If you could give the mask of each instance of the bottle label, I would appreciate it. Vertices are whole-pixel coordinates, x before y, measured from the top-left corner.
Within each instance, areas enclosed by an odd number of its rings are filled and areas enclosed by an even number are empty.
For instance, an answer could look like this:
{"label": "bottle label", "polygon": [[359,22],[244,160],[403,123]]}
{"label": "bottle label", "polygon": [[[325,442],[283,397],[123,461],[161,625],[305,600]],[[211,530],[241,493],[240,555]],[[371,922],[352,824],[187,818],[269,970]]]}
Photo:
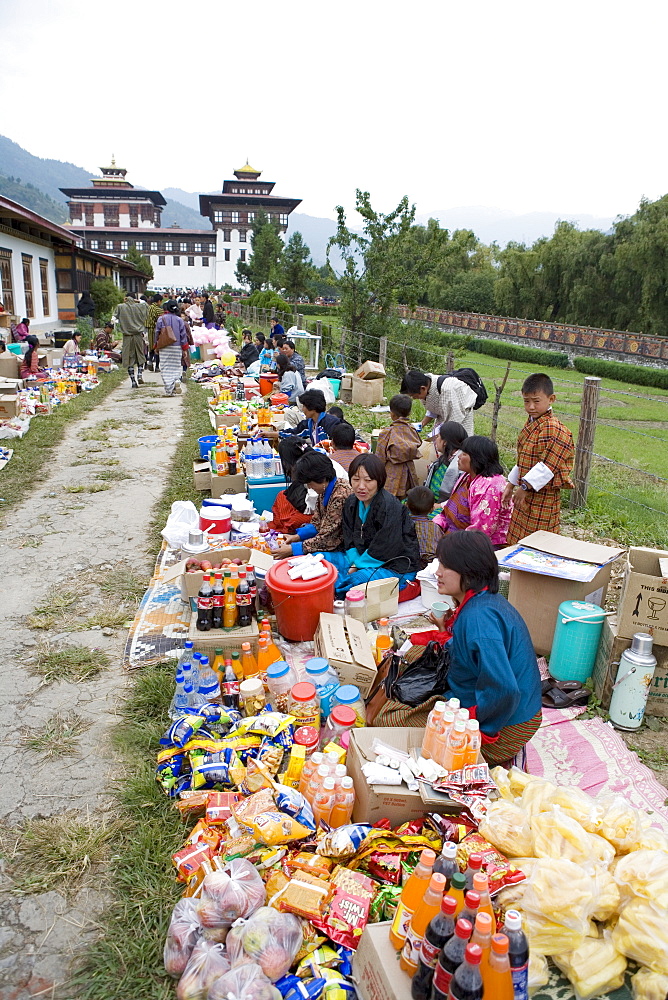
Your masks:
{"label": "bottle label", "polygon": [[433,987],[438,990],[446,996],[447,996],[453,976],[453,974],[449,972],[439,963],[437,963],[433,981]]}
{"label": "bottle label", "polygon": [[197,600],[197,605],[200,610],[210,610],[213,606],[213,598],[208,596],[203,597],[198,595]]}
{"label": "bottle label", "polygon": [[438,961],[441,948],[428,941],[425,936],[422,940],[420,953],[420,957],[423,964],[429,968],[435,969]]}
{"label": "bottle label", "polygon": [[511,969],[512,980],[513,986],[514,1000],[529,1000],[528,979],[528,962],[520,966]]}
{"label": "bottle label", "polygon": [[237,606],[249,606],[251,602],[250,590],[248,593],[242,594],[237,593],[236,600]]}
{"label": "bottle label", "polygon": [[223,696],[232,697],[238,697],[240,688],[239,686],[239,682],[235,680],[234,682],[230,681],[225,681],[221,686],[221,691]]}
{"label": "bottle label", "polygon": [[403,941],[406,939],[413,914],[413,911],[409,909],[400,901],[397,906],[391,929],[391,933]]}
{"label": "bottle label", "polygon": [[297,715],[296,711],[293,712],[297,719],[297,724],[299,727],[304,726],[310,726],[318,730],[320,729],[320,715],[319,711],[309,714],[301,714]]}
{"label": "bottle label", "polygon": [[421,947],[423,939],[422,936],[409,927],[402,953],[404,959],[409,965],[417,966],[419,960]]}
{"label": "bottle label", "polygon": [[214,594],[212,601],[212,606],[216,608],[222,608],[224,605],[224,595],[222,594],[218,595]]}

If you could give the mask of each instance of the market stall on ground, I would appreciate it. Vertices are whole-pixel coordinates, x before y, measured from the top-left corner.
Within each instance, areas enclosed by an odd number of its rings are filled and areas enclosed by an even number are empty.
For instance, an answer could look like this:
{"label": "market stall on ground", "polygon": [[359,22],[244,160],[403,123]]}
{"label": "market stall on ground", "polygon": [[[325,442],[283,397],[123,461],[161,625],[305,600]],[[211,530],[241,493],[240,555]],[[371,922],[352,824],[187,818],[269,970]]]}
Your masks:
{"label": "market stall on ground", "polygon": [[[193,375],[210,383],[212,435],[192,443],[199,453],[193,469],[195,487],[209,493],[199,511],[188,501],[173,504],[155,574],[129,635],[125,664],[133,669],[174,655],[177,664],[170,727],[161,740],[155,777],[184,819],[184,842],[171,861],[184,894],[172,916],[163,956],[180,1000],[348,1000],[402,1000],[551,997],[665,997],[668,990],[668,938],[658,931],[668,919],[668,822],[664,790],[601,719],[579,720],[583,706],[544,708],[542,725],[515,766],[490,768],[481,756],[478,724],[456,699],[435,702],[425,728],[367,728],[367,709],[389,655],[410,668],[425,650],[419,638],[437,593],[432,567],[421,575],[421,596],[399,604],[397,580],[373,581],[359,597],[335,603],[335,571],[321,553],[274,561],[283,536],[269,526],[275,496],[286,484],[274,445],[285,417],[283,400],[261,395],[259,382],[209,358]],[[622,687],[613,657],[626,653],[645,690],[628,689],[620,713],[630,727],[639,723],[653,676],[665,676],[668,637],[662,552],[630,550],[616,626],[601,611],[612,563],[623,550],[581,544],[540,531],[498,555],[512,602],[526,616],[538,654],[552,654],[550,677],[545,659],[537,661],[547,686],[578,684],[591,675],[603,700]],[[639,653],[633,634],[653,626],[657,675],[646,642]],[[665,703],[653,695],[650,711],[665,711]],[[566,655],[555,657],[554,635]]]}

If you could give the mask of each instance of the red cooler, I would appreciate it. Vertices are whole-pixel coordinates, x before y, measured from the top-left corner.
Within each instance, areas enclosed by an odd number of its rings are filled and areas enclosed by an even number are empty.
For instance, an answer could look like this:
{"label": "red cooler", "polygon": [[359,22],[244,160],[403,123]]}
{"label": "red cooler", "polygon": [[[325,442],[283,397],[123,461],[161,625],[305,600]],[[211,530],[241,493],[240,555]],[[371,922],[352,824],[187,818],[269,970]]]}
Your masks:
{"label": "red cooler", "polygon": [[223,540],[229,540],[231,531],[231,519],[229,513],[229,509],[222,506],[217,507],[212,505],[201,509],[199,517],[199,526],[201,530],[215,535],[222,536]]}
{"label": "red cooler", "polygon": [[284,559],[275,563],[269,570],[266,577],[266,583],[271,595],[276,616],[278,630],[284,638],[294,641],[312,641],[318,626],[320,613],[333,613],[334,589],[338,571],[327,561],[321,562],[328,573],[311,580],[291,579],[288,575],[288,560]]}

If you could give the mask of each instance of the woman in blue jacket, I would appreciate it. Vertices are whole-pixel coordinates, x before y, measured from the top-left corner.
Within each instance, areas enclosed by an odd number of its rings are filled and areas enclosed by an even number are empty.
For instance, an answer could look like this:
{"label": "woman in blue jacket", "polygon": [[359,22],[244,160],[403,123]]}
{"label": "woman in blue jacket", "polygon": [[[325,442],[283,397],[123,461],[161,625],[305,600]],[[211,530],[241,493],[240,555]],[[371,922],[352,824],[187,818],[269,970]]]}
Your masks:
{"label": "woman in blue jacket", "polygon": [[432,616],[438,626],[451,632],[449,669],[445,699],[455,697],[479,722],[482,735],[482,755],[489,764],[508,764],[539,729],[541,722],[541,680],[528,628],[519,613],[498,591],[498,562],[488,536],[480,531],[448,533],[437,546],[439,565],[436,573],[439,594],[451,596],[458,604],[450,621]]}

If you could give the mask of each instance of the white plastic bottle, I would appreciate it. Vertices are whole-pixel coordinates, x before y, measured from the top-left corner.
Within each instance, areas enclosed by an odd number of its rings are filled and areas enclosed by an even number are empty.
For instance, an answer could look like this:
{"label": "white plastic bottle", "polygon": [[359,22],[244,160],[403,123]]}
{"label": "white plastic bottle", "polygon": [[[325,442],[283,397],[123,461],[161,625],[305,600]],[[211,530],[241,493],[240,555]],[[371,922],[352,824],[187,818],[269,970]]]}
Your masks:
{"label": "white plastic bottle", "polygon": [[465,765],[476,764],[481,746],[481,737],[478,720],[473,719],[469,719],[466,725],[467,739],[467,748],[464,761]]}

